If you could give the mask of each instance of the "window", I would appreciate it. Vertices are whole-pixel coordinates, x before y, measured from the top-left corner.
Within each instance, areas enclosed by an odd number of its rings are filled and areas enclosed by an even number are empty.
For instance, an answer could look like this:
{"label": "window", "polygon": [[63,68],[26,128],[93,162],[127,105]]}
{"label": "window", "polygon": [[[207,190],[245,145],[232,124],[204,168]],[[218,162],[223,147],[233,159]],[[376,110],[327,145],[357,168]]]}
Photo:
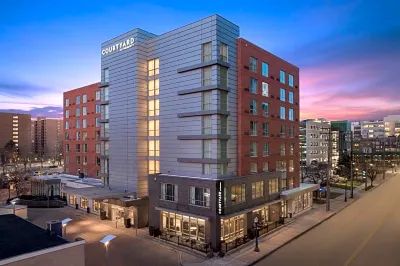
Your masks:
{"label": "window", "polygon": [[289,172],[294,172],[294,161],[293,160],[289,160]]}
{"label": "window", "polygon": [[293,75],[289,74],[289,86],[293,87],[294,85],[294,79]]}
{"label": "window", "polygon": [[86,103],[87,101],[87,94],[83,94],[82,97],[82,103]]}
{"label": "window", "polygon": [[80,95],[76,96],[76,104],[80,104],[80,96],[78,96]]}
{"label": "window", "polygon": [[257,59],[253,57],[250,57],[250,70],[253,72],[257,72]]}
{"label": "window", "polygon": [[68,203],[71,205],[75,205],[76,201],[76,196],[72,194],[69,194],[69,198]]}
{"label": "window", "polygon": [[256,199],[264,196],[264,181],[259,181],[257,182],[253,182],[252,185],[252,199]]}
{"label": "window", "polygon": [[69,155],[66,155],[65,159],[65,163],[69,164],[68,163],[70,162],[69,157]]}
{"label": "window", "polygon": [[281,190],[287,190],[287,178],[282,178],[281,181]]}
{"label": "window", "polygon": [[80,123],[81,121],[80,120],[76,120],[76,127],[77,129],[80,128]]}
{"label": "window", "polygon": [[256,121],[250,121],[250,136],[257,136],[258,125]]}
{"label": "window", "polygon": [[103,69],[103,81],[104,83],[108,83],[109,81],[109,70],[110,69],[107,68]]}
{"label": "window", "polygon": [[148,63],[148,76],[152,76],[160,74],[159,73],[159,59],[157,58],[155,59],[149,60]]}
{"label": "window", "polygon": [[149,156],[160,156],[160,153],[159,140],[150,140],[148,141],[149,149]]}
{"label": "window", "polygon": [[69,105],[69,98],[66,98],[65,101],[65,106],[68,107]]}
{"label": "window", "polygon": [[82,156],[82,163],[83,165],[87,165],[87,157],[86,156]]}
{"label": "window", "polygon": [[76,133],[76,140],[80,140],[80,133],[78,130]]}
{"label": "window", "polygon": [[69,129],[69,122],[67,120],[65,123],[65,129]]}
{"label": "window", "polygon": [[280,146],[280,155],[283,156],[286,154],[286,147],[285,143],[281,143]]}
{"label": "window", "polygon": [[81,163],[80,156],[76,156],[76,164],[80,164]]}
{"label": "window", "polygon": [[257,157],[257,142],[250,142],[250,157]]}
{"label": "window", "polygon": [[294,127],[292,124],[289,128],[289,137],[293,138],[294,136]]}
{"label": "window", "polygon": [[101,98],[101,92],[100,91],[96,91],[95,94],[95,100],[100,100]]}
{"label": "window", "polygon": [[75,113],[77,117],[80,116],[80,109],[78,106],[76,109],[76,113]]}
{"label": "window", "polygon": [[231,198],[232,204],[236,204],[241,203],[246,201],[245,196],[246,198],[246,194],[245,192],[246,188],[245,184],[240,184],[242,185],[235,185],[231,186]]}
{"label": "window", "polygon": [[161,213],[162,217],[162,222],[161,229],[166,232],[170,232],[170,234],[177,235],[182,235],[185,239],[189,239],[198,240],[198,242],[205,243],[205,220],[187,216],[184,216],[170,212],[166,212],[162,211]]}
{"label": "window", "polygon": [[280,109],[280,119],[285,119],[285,107],[281,106]]}
{"label": "window", "polygon": [[278,178],[273,178],[275,179],[270,179],[269,182],[269,194],[275,193],[279,192],[279,189]]}
{"label": "window", "polygon": [[212,92],[210,91],[205,91],[207,92],[202,92],[202,110],[211,110],[212,108]]}
{"label": "window", "polygon": [[153,80],[149,80],[148,83],[148,96],[152,96],[159,95],[159,79],[155,79]]}
{"label": "window", "polygon": [[157,100],[149,100],[149,116],[159,116],[159,99],[155,99]]}
{"label": "window", "polygon": [[212,44],[213,43],[210,42],[202,44],[202,62],[206,62],[211,61],[212,57]]}
{"label": "window", "polygon": [[286,92],[285,94],[285,89],[281,88],[280,91],[280,100],[283,102],[285,102],[286,98],[285,100],[285,96]]}
{"label": "window", "polygon": [[281,70],[280,71],[280,81],[281,83],[285,83],[285,72]]}
{"label": "window", "polygon": [[69,110],[66,110],[65,113],[65,118],[69,118]]}
{"label": "window", "polygon": [[96,153],[100,153],[100,145],[98,142],[95,146],[95,151]]}
{"label": "window", "polygon": [[82,126],[83,128],[87,128],[87,121],[88,120],[84,119],[82,121]]}
{"label": "window", "polygon": [[148,163],[149,170],[149,174],[153,174],[161,172],[160,171],[160,161],[156,160],[149,160]]}
{"label": "window", "polygon": [[294,102],[294,93],[290,91],[289,92],[289,103],[293,104]]}
{"label": "window", "polygon": [[203,158],[211,158],[212,152],[212,140],[203,140],[202,145],[202,152]]}
{"label": "window", "polygon": [[109,89],[110,88],[106,87],[102,89],[103,92],[102,99],[100,100],[104,101],[108,101],[109,99]]}
{"label": "window", "polygon": [[87,132],[83,131],[85,132],[82,132],[82,140],[86,140],[87,138]]}
{"label": "window", "polygon": [[280,136],[282,137],[286,137],[286,125],[284,124],[280,126]]}
{"label": "window", "polygon": [[227,111],[227,104],[228,92],[224,91],[220,91],[219,93],[220,97],[220,109],[226,111]]}
{"label": "window", "polygon": [[227,166],[229,165],[225,164],[217,164],[217,174],[219,175],[223,175],[227,174],[227,168],[228,170]]}
{"label": "window", "polygon": [[257,104],[256,100],[250,100],[250,113],[254,115],[257,115]]}
{"label": "window", "polygon": [[266,77],[268,77],[269,67],[269,65],[267,63],[263,62],[262,63],[262,75]]}
{"label": "window", "polygon": [[268,97],[269,95],[269,87],[268,83],[264,82],[262,82],[262,96]]}
{"label": "window", "polygon": [[276,171],[278,171],[286,173],[286,161],[277,161],[276,164]]}
{"label": "window", "polygon": [[219,148],[220,154],[219,158],[225,159],[226,157],[227,159],[227,140],[218,140],[219,144]]}
{"label": "window", "polygon": [[228,62],[228,46],[225,44],[221,43],[220,46],[220,60],[225,61],[223,62]]}
{"label": "window", "polygon": [[69,144],[66,144],[65,147],[65,152],[69,152]]}
{"label": "window", "polygon": [[289,189],[292,189],[294,186],[294,181],[293,177],[289,177],[288,180],[288,185]]}
{"label": "window", "polygon": [[255,173],[259,172],[257,170],[258,165],[257,167],[257,163],[250,163],[250,173],[253,173],[251,174]]}
{"label": "window", "polygon": [[154,136],[159,136],[159,120],[149,120],[148,123],[149,136],[153,137]]}
{"label": "window", "polygon": [[177,202],[178,200],[178,186],[173,184],[163,183],[161,183],[161,193],[160,198],[163,200],[173,201]]}
{"label": "window", "polygon": [[212,173],[211,168],[211,164],[202,164],[202,174],[207,175],[211,174]]}
{"label": "window", "polygon": [[242,238],[244,235],[244,215],[240,215],[227,219],[221,219],[221,241],[225,241],[227,243],[234,240],[238,238]]}
{"label": "window", "polygon": [[253,78],[250,78],[250,93],[256,94],[257,92],[257,80]]}
{"label": "window", "polygon": [[88,147],[86,143],[84,144],[82,144],[82,152],[86,153],[87,151],[88,153]]}
{"label": "window", "polygon": [[263,147],[263,157],[268,156],[269,154],[269,144],[268,142],[264,142]]}
{"label": "window", "polygon": [[263,172],[268,172],[269,170],[269,162],[263,162],[263,166],[262,164],[263,168]]}
{"label": "window", "polygon": [[212,84],[212,67],[206,67],[202,68],[202,86],[207,86]]}
{"label": "window", "polygon": [[223,87],[227,87],[228,85],[228,68],[220,66],[218,67],[219,71],[219,85]]}
{"label": "window", "polygon": [[96,140],[99,140],[100,136],[100,131],[98,130],[95,131]]}
{"label": "window", "polygon": [[268,117],[269,115],[269,107],[268,103],[264,102],[262,104],[262,114],[264,117]]}
{"label": "window", "polygon": [[65,140],[69,140],[70,139],[69,135],[70,136],[68,132],[66,132],[65,135]]}
{"label": "window", "polygon": [[210,190],[209,188],[205,188],[195,187],[191,186],[189,189],[189,203],[193,205],[201,206],[206,207],[210,207]]}
{"label": "window", "polygon": [[95,119],[95,126],[98,127],[100,126],[100,120],[97,116]]}
{"label": "window", "polygon": [[289,143],[289,155],[294,155],[294,143]]}
{"label": "window", "polygon": [[202,134],[205,135],[212,134],[212,116],[210,115],[208,116],[203,116],[202,119]]}
{"label": "window", "polygon": [[219,117],[220,123],[220,134],[227,134],[227,122],[228,118],[225,116],[219,116],[220,118]]}
{"label": "window", "polygon": [[294,121],[294,110],[293,109],[289,109],[289,119],[290,121]]}
{"label": "window", "polygon": [[263,122],[263,136],[269,136],[269,123],[265,122]]}

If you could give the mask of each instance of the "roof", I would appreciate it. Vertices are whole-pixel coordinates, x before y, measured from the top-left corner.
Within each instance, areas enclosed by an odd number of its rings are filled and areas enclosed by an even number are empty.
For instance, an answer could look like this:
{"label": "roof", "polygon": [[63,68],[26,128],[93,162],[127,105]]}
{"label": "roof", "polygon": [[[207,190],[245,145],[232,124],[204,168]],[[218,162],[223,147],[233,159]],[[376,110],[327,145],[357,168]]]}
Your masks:
{"label": "roof", "polygon": [[317,184],[312,184],[304,183],[300,183],[300,185],[299,187],[287,190],[281,192],[281,197],[284,199],[290,199],[302,194],[314,191],[319,189],[321,185]]}
{"label": "roof", "polygon": [[118,198],[120,197],[133,195],[133,192],[127,192],[116,190],[111,190],[107,188],[99,187],[76,188],[71,187],[65,187],[61,190],[66,193],[71,194],[77,195],[85,197],[89,199],[95,199],[99,200],[111,198]]}
{"label": "roof", "polygon": [[49,248],[69,243],[68,241],[55,235],[48,235],[45,230],[19,217],[12,214],[0,215],[0,260],[20,255],[27,253]]}

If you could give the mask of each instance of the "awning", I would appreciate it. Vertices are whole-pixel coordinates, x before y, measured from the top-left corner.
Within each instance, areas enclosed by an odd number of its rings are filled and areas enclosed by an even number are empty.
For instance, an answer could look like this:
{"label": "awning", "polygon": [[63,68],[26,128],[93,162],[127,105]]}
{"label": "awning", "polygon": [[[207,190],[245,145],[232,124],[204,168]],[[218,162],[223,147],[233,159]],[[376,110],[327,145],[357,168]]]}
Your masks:
{"label": "awning", "polygon": [[227,219],[240,215],[245,214],[252,211],[257,210],[264,207],[269,207],[267,206],[273,205],[282,201],[282,199],[278,199],[270,202],[265,203],[249,208],[239,211],[229,214],[221,216],[221,219]]}
{"label": "awning", "polygon": [[161,211],[170,212],[184,216],[194,217],[195,218],[207,220],[208,220],[212,219],[209,217],[198,215],[188,213],[175,210],[171,209],[164,208],[160,207],[155,207],[156,210]]}
{"label": "awning", "polygon": [[317,190],[321,187],[320,186],[319,184],[314,184],[300,183],[300,185],[299,187],[288,190],[281,192],[281,198],[286,200],[295,198],[297,196],[310,192]]}

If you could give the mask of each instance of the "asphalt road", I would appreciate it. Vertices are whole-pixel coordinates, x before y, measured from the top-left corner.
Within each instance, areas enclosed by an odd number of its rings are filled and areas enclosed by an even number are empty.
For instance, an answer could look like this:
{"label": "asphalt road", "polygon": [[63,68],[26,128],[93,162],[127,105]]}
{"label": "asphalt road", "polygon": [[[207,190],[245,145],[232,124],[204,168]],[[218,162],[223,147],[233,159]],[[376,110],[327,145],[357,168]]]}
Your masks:
{"label": "asphalt road", "polygon": [[380,265],[385,266],[396,265],[400,265],[400,174],[397,174],[389,180],[366,195],[330,219],[299,238],[288,244],[257,264],[258,266],[266,265],[270,266],[275,265],[283,266],[288,265],[303,265],[314,266],[312,265],[336,266],[340,265],[347,266],[370,266]]}

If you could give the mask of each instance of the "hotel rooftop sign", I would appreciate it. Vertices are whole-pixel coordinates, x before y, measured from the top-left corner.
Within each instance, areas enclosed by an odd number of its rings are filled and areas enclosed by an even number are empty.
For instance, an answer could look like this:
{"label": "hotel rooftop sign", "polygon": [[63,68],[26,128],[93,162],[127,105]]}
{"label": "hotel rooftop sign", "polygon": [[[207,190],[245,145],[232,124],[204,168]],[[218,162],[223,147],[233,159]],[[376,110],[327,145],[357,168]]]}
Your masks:
{"label": "hotel rooftop sign", "polygon": [[124,41],[111,45],[110,46],[103,49],[102,50],[102,55],[106,55],[115,52],[122,51],[126,49],[130,48],[134,46],[135,39],[133,38],[129,38]]}

